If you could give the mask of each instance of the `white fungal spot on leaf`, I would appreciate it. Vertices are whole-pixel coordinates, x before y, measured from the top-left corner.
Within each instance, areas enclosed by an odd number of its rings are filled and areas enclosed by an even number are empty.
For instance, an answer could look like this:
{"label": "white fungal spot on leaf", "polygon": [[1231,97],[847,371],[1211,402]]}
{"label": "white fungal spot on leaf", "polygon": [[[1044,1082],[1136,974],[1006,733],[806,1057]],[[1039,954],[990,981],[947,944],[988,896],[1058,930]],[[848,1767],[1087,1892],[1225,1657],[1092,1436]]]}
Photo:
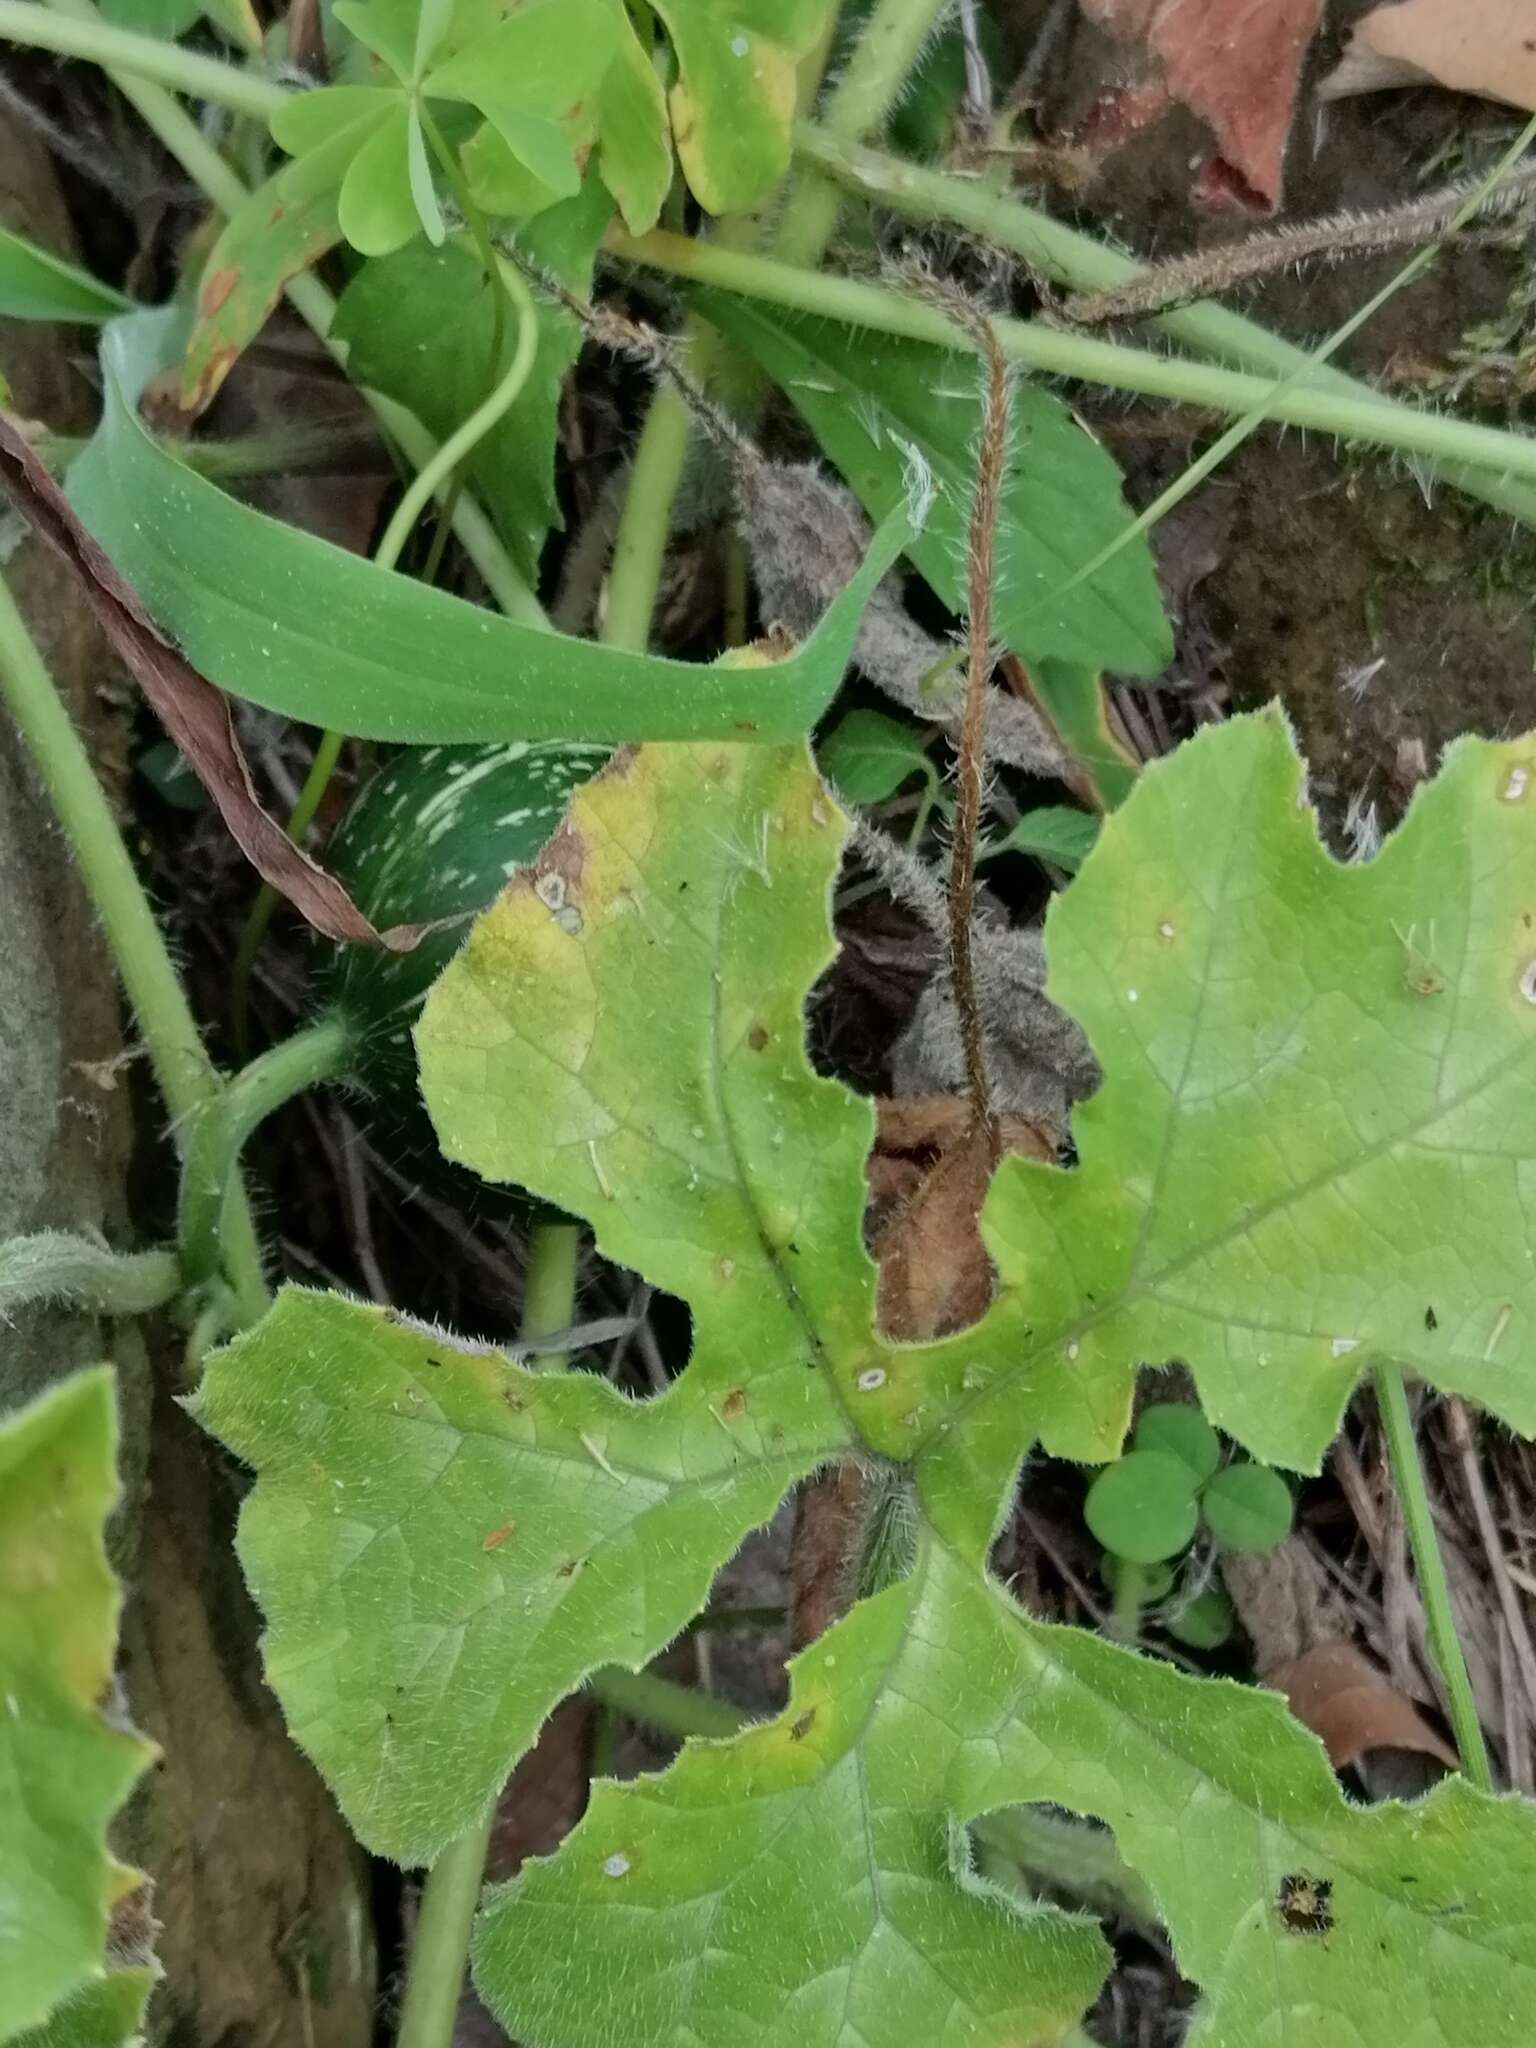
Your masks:
{"label": "white fungal spot on leaf", "polygon": [[1525,766],[1517,765],[1511,771],[1502,792],[1503,801],[1518,802],[1524,797],[1529,781],[1529,772]]}
{"label": "white fungal spot on leaf", "polygon": [[1522,996],[1527,1003],[1536,1005],[1536,958],[1526,964],[1521,975],[1518,986]]}
{"label": "white fungal spot on leaf", "polygon": [[613,1853],[605,1859],[602,1867],[605,1875],[613,1879],[621,1878],[628,1874],[631,1868],[628,1858],[621,1853]]}
{"label": "white fungal spot on leaf", "polygon": [[887,1373],[882,1369],[877,1367],[867,1369],[859,1374],[856,1383],[859,1390],[865,1392],[873,1392],[885,1383]]}

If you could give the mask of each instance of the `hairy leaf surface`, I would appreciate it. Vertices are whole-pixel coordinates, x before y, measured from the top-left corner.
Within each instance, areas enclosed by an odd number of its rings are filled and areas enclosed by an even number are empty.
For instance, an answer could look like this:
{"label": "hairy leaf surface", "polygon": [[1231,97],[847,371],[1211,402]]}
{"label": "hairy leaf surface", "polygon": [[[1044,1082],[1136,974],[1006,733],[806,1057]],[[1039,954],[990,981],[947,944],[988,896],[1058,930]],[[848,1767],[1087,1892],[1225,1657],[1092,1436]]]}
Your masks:
{"label": "hairy leaf surface", "polygon": [[[1031,1336],[1007,1372],[960,1404],[952,1428],[924,1459],[925,1484],[938,1513],[963,1520],[979,1545],[1032,1429],[1062,1456],[1102,1460],[1120,1446],[1138,1365],[1183,1359],[1195,1374],[1206,1415],[1269,1464],[1315,1469],[1362,1368],[1387,1356],[1439,1388],[1469,1396],[1527,1433],[1536,1428],[1536,1288],[1530,1230],[1536,1176],[1536,742],[1459,742],[1375,860],[1344,867],[1321,846],[1285,720],[1274,710],[1211,729],[1147,772],[1047,921],[1048,992],[1083,1024],[1106,1073],[1102,1089],[1073,1113],[1078,1165],[1067,1171],[1009,1159],[996,1175],[983,1226],[1004,1284],[1022,1301]],[[1006,1420],[1015,1396],[1029,1411],[1016,1430]]]}
{"label": "hairy leaf surface", "polygon": [[[666,1777],[598,1786],[588,1816],[558,1852],[488,1899],[476,1943],[476,1980],[505,2023],[550,2048],[606,2037],[649,2048],[680,2041],[836,2048],[1053,2040],[1091,2000],[1104,1952],[1083,1926],[1045,1910],[1020,1922],[964,1886],[951,1845],[960,1824],[1008,1804],[1048,1800],[1109,1823],[1124,1859],[1148,1881],[1167,1920],[1181,1969],[1204,1988],[1191,2048],[1276,2048],[1303,2039],[1336,2048],[1407,2039],[1417,2048],[1520,2048],[1536,1988],[1536,1811],[1449,1779],[1420,1804],[1353,1808],[1342,1795],[1320,1747],[1273,1694],[1223,1681],[1193,1680],[1078,1630],[1034,1621],[940,1542],[928,1539],[912,1579],[857,1607],[798,1662],[785,1714],[726,1743],[691,1743]],[[574,1979],[584,1986],[579,2011],[561,1994]]]}
{"label": "hairy leaf surface", "polygon": [[240,1521],[239,1554],[267,1620],[265,1667],[294,1737],[324,1772],[357,1834],[372,1849],[407,1864],[425,1862],[481,1814],[554,1705],[601,1662],[642,1666],[703,1604],[715,1567],[837,1437],[836,1420],[821,1384],[795,1360],[758,1374],[750,1398],[690,1376],[655,1404],[637,1405],[591,1374],[543,1375],[341,1296],[288,1288],[260,1325],[214,1357],[194,1406],[199,1418],[259,1473]]}
{"label": "hairy leaf surface", "polygon": [[[1096,1928],[1044,1907],[1026,1913],[970,1878],[952,1802],[966,1777],[966,1756],[998,1706],[947,1647],[923,1642],[913,1583],[865,1601],[795,1663],[790,1703],[781,1716],[728,1742],[692,1743],[666,1776],[597,1785],[587,1818],[556,1856],[490,1896],[480,1920],[474,1965],[481,1994],[516,2036],[553,2048],[620,2039],[631,2048],[668,2048],[681,2041],[760,2048],[880,2048],[904,2042],[996,2048],[1057,2040],[1092,2000],[1109,1957]],[[574,1980],[584,1984],[579,2010],[568,1997]]]}

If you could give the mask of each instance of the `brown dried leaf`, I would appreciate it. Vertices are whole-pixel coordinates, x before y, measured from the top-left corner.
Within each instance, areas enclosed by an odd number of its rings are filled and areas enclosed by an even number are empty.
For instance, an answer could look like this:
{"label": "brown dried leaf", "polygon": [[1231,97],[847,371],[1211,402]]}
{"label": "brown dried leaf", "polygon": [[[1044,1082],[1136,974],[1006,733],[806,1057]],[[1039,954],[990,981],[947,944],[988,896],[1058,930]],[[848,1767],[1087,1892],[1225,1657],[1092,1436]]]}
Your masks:
{"label": "brown dried leaf", "polygon": [[17,421],[0,413],[0,482],[38,535],[55,549],[78,577],[86,603],[218,809],[237,844],[259,874],[321,932],[334,939],[406,951],[417,943],[424,927],[401,925],[380,933],[358,909],[342,886],[289,840],[281,825],[262,807],[234,733],[227,699],[161,634],[133,591],[78,519],[60,489],[37,458]]}
{"label": "brown dried leaf", "polygon": [[1394,4],[1378,6],[1358,22],[1340,63],[1319,88],[1324,97],[1336,98],[1427,81],[1536,112],[1536,17],[1529,0],[1394,0]]}
{"label": "brown dried leaf", "polygon": [[1144,44],[1161,63],[1171,91],[1210,125],[1224,157],[1268,209],[1279,203],[1285,146],[1294,113],[1301,67],[1320,18],[1322,0],[1082,0],[1083,11],[1120,40]]}
{"label": "brown dried leaf", "polygon": [[1336,1771],[1352,1767],[1373,1752],[1385,1750],[1410,1751],[1433,1758],[1453,1771],[1457,1766],[1457,1755],[1430,1726],[1416,1706],[1371,1662],[1348,1641],[1336,1640],[1318,1645],[1299,1658],[1267,1673],[1263,1682],[1286,1696],[1293,1715],[1320,1737]]}
{"label": "brown dried leaf", "polygon": [[968,1101],[956,1094],[882,1100],[877,1106],[877,1146],[871,1165],[871,1188],[892,1187],[894,1166],[907,1169],[897,1186],[905,1195],[878,1224],[873,1250],[880,1266],[879,1319],[884,1334],[906,1342],[940,1336],[980,1317],[992,1296],[992,1271],[978,1228],[978,1217],[1000,1149],[1050,1161],[1056,1154],[1050,1135],[1019,1116],[1004,1117],[999,1134],[972,1128]]}

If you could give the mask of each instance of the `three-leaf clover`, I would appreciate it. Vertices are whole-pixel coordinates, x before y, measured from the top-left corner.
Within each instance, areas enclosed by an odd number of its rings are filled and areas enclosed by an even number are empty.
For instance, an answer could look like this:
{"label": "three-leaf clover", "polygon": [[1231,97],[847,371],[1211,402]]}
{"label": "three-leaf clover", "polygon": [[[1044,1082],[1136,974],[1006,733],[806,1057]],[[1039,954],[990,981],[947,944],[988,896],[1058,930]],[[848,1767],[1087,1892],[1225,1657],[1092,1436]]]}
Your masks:
{"label": "three-leaf clover", "polygon": [[1226,1549],[1262,1552],[1283,1541],[1291,1525],[1291,1496],[1285,1481],[1270,1468],[1241,1459],[1222,1468],[1218,1435],[1197,1409],[1182,1402],[1149,1405],[1139,1420],[1130,1450],[1102,1470],[1089,1489],[1083,1510],[1090,1529],[1111,1555],[1137,1565],[1157,1564],[1180,1553],[1193,1540],[1202,1515],[1212,1536]]}
{"label": "three-leaf clover", "polygon": [[513,13],[482,28],[480,11],[445,0],[338,0],[335,16],[372,56],[379,82],[339,84],[296,96],[272,117],[273,137],[297,160],[284,175],[279,192],[288,205],[302,204],[326,189],[339,188],[338,219],[346,241],[366,256],[391,254],[423,231],[437,245],[447,233],[434,178],[434,160],[453,179],[460,174],[453,149],[467,142],[462,169],[472,196],[495,213],[532,213],[581,188],[580,150],[593,134],[591,104],[619,44],[614,16],[606,0],[528,0]]}

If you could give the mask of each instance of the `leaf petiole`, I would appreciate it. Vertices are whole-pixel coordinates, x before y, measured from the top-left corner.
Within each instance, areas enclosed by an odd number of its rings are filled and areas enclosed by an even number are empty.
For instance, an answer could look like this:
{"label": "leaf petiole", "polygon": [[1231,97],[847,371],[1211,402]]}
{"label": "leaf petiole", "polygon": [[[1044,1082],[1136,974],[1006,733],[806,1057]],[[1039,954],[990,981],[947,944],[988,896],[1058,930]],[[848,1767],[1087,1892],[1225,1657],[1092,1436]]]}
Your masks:
{"label": "leaf petiole", "polygon": [[1492,1773],[1468,1670],[1457,1632],[1447,1575],[1435,1528],[1402,1371],[1395,1363],[1383,1362],[1374,1367],[1373,1379],[1382,1427],[1424,1608],[1430,1650],[1444,1685],[1451,1726],[1466,1777],[1483,1791],[1493,1791]]}

